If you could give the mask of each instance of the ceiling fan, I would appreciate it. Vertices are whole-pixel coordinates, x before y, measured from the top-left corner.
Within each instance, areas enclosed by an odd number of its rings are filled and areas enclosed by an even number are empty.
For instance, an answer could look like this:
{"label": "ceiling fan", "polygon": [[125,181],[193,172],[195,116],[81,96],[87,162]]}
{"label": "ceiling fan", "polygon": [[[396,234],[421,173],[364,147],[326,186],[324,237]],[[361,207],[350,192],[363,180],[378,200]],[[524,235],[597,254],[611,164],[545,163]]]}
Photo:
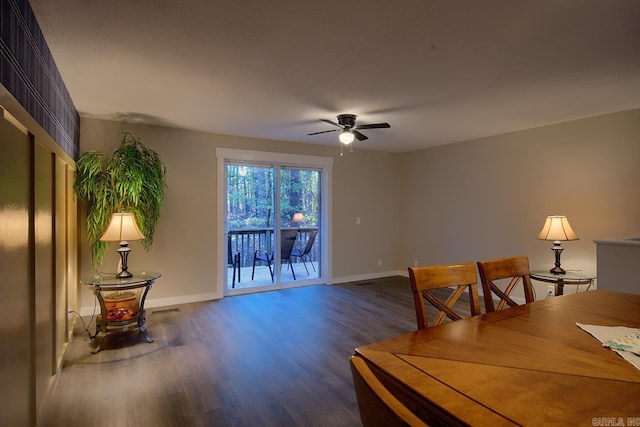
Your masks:
{"label": "ceiling fan", "polygon": [[356,125],[356,115],[352,114],[342,114],[337,116],[338,123],[327,119],[319,119],[338,128],[340,128],[311,133],[307,135],[314,135],[342,130],[338,139],[344,144],[350,144],[356,137],[360,142],[369,138],[358,130],[365,129],[390,128],[388,123],[365,124],[361,125]]}

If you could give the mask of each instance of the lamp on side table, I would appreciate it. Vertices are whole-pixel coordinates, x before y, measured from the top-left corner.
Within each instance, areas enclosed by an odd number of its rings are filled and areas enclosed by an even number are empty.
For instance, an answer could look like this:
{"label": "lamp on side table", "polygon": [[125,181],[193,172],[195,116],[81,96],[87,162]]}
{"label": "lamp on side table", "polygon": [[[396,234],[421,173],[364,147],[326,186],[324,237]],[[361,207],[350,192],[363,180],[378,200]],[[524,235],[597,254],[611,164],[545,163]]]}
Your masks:
{"label": "lamp on side table", "polygon": [[133,276],[128,270],[127,259],[131,250],[128,246],[128,241],[133,240],[140,240],[145,238],[137,224],[133,213],[114,213],[106,230],[100,240],[103,241],[119,241],[119,249],[117,250],[121,258],[121,266],[122,270],[117,273],[116,278],[129,278]]}
{"label": "lamp on side table", "polygon": [[558,215],[552,215],[547,217],[544,225],[537,238],[541,240],[553,241],[555,245],[551,248],[555,255],[555,267],[550,270],[551,273],[556,274],[566,274],[565,270],[561,268],[561,264],[560,259],[563,249],[561,245],[561,241],[565,241],[578,240],[579,238],[572,229],[566,216]]}

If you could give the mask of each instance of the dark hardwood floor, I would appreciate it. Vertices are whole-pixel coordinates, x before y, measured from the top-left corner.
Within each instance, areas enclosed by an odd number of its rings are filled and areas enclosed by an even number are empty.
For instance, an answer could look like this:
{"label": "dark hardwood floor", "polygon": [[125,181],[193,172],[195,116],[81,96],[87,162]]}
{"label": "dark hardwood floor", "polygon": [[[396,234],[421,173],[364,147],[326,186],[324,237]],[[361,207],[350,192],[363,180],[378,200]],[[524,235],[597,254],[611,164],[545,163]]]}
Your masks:
{"label": "dark hardwood floor", "polygon": [[154,343],[147,343],[137,331],[107,336],[101,353],[91,354],[92,343],[79,322],[67,352],[57,386],[38,425],[43,426],[280,426],[361,426],[348,360],[356,347],[415,330],[416,324],[409,279],[398,276],[339,285],[321,285],[229,297],[215,301],[147,309],[147,326]]}

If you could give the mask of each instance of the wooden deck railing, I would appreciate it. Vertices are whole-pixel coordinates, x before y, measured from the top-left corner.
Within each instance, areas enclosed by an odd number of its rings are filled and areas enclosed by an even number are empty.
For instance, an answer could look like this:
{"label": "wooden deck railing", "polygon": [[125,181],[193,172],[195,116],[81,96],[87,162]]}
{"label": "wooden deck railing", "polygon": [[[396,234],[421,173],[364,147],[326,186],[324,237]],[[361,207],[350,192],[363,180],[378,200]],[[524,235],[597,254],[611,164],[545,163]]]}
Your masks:
{"label": "wooden deck railing", "polygon": [[[240,267],[245,267],[252,266],[254,255],[256,250],[263,250],[270,254],[275,245],[274,228],[258,228],[254,229],[229,230],[227,234],[228,265],[232,265],[234,255],[239,253]],[[295,247],[304,248],[311,232],[318,228],[298,228],[298,240]],[[320,239],[317,237],[309,255],[309,260],[314,261],[319,261],[319,251]],[[300,260],[292,259],[293,263]]]}

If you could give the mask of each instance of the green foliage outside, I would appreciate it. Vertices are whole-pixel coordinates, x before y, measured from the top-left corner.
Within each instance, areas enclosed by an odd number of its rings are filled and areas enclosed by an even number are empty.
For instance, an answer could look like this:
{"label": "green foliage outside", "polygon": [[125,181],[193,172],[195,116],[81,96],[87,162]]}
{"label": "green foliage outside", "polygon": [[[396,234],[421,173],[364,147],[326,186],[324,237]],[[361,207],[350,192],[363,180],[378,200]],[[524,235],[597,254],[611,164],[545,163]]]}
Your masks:
{"label": "green foliage outside", "polygon": [[[227,168],[227,222],[230,230],[258,229],[266,229],[273,228],[275,223],[274,212],[274,191],[276,180],[276,169],[268,167],[256,166],[234,165],[229,164]],[[317,227],[320,209],[319,203],[320,199],[320,172],[316,170],[286,169],[280,169],[280,199],[281,227]],[[304,221],[300,224],[293,223],[293,214],[300,211],[304,216]]]}

